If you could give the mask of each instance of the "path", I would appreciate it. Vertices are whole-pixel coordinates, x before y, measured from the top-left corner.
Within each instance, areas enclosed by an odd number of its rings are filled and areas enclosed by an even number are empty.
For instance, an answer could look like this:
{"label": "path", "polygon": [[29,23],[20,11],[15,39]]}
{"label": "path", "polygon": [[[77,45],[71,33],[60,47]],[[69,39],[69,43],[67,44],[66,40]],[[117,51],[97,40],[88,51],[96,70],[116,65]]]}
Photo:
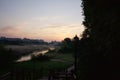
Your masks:
{"label": "path", "polygon": [[66,70],[69,72],[74,69],[74,65],[73,65]]}
{"label": "path", "polygon": [[[56,73],[51,76],[50,77],[50,78],[47,76],[45,76],[41,79],[37,79],[39,80],[61,80],[69,78],[69,80],[74,80],[74,73],[70,72],[73,70],[74,70],[74,65],[72,65],[72,66],[68,68],[64,73],[64,71],[62,72],[58,72],[58,71],[53,73]],[[53,77],[54,77],[54,78],[53,79]],[[49,78],[49,79],[48,79],[48,78]]]}

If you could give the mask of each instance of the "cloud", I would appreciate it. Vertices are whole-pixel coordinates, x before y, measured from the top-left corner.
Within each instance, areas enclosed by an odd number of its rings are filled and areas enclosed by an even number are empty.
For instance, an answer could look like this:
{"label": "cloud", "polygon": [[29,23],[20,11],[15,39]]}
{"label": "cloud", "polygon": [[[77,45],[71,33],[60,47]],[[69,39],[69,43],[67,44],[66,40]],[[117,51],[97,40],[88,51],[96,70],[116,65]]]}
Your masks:
{"label": "cloud", "polygon": [[55,40],[61,40],[65,38],[65,37],[69,37],[72,38],[77,34],[79,37],[81,33],[82,35],[83,30],[84,32],[84,27],[80,24],[71,24],[67,25],[50,25],[41,29],[37,29],[34,31],[36,35],[37,38],[37,35],[42,37],[43,38],[48,39],[48,38],[52,40],[54,39]]}
{"label": "cloud", "polygon": [[40,17],[33,17],[32,20],[43,21],[45,21],[56,20],[65,18],[65,16],[44,16]]}
{"label": "cloud", "polygon": [[5,27],[0,28],[0,33],[10,33],[15,32],[20,30],[19,27],[7,26]]}
{"label": "cloud", "polygon": [[4,27],[0,28],[0,32],[7,31],[12,30],[10,29],[14,29],[16,28],[9,26]]}
{"label": "cloud", "polygon": [[14,27],[8,26],[6,27],[4,27],[0,28],[0,36],[8,36],[8,34],[7,34],[10,30],[11,29]]}
{"label": "cloud", "polygon": [[83,25],[79,24],[70,24],[64,25],[54,24],[50,24],[45,26],[39,27],[29,27],[29,25],[25,24],[20,24],[22,25],[12,26],[8,26],[0,28],[0,36],[13,37],[18,37],[22,38],[26,37],[27,38],[42,39],[49,41],[52,40],[57,40],[61,41],[62,40],[66,37],[68,37],[72,38],[77,34],[78,36],[82,33],[84,29]]}
{"label": "cloud", "polygon": [[0,36],[13,37],[21,37],[21,35],[24,35],[23,31],[21,27],[8,26],[0,28]]}

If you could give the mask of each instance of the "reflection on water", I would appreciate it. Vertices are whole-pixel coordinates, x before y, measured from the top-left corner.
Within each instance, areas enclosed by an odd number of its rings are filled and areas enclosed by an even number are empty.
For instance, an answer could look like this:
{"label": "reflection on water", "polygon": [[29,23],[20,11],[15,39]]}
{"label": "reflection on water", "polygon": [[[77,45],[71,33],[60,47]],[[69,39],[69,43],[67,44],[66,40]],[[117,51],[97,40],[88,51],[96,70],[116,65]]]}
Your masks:
{"label": "reflection on water", "polygon": [[[41,51],[37,51],[30,54],[26,56],[22,56],[21,58],[16,61],[16,62],[20,62],[27,61],[32,59],[31,55],[39,56],[37,55],[42,54],[44,54],[48,52],[50,50],[45,50]],[[53,50],[53,49],[54,48],[50,49]]]}
{"label": "reflection on water", "polygon": [[33,54],[36,56],[38,56],[40,54],[44,54],[48,52],[50,50],[42,50],[44,51],[40,51],[32,53]]}
{"label": "reflection on water", "polygon": [[26,55],[28,56],[22,56],[21,58],[16,61],[17,62],[19,62],[31,60],[31,55]]}
{"label": "reflection on water", "polygon": [[[39,56],[38,55],[47,53],[49,50],[44,50],[40,51],[36,51],[28,55],[24,56],[23,56],[15,62],[20,62],[27,61],[32,59],[32,57],[31,55]],[[56,48],[54,47],[49,47],[50,50],[54,50]]]}

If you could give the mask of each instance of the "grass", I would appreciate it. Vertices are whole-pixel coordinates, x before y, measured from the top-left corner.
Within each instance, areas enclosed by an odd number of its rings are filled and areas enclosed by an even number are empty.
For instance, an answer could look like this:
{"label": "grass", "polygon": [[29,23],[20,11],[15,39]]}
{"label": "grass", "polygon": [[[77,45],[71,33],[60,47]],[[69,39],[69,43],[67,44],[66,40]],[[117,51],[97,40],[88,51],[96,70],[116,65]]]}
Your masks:
{"label": "grass", "polygon": [[43,73],[41,74],[47,75],[50,69],[51,70],[60,70],[65,69],[69,67],[73,64],[74,58],[73,60],[72,54],[61,54],[49,53],[45,55],[49,56],[53,56],[53,59],[58,59],[63,61],[65,62],[55,61],[50,61],[52,60],[44,61],[32,61],[34,60],[23,62],[17,63],[13,66],[16,68],[21,69],[19,68],[25,69],[29,69],[34,70],[35,69],[40,70],[44,70],[42,71]]}

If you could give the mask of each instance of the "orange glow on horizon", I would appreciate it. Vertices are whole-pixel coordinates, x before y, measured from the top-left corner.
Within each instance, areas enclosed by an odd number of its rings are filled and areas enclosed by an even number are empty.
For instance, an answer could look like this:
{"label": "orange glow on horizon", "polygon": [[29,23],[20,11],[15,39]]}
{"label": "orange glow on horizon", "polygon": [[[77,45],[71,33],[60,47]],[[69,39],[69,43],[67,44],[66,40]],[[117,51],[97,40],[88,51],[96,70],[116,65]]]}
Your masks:
{"label": "orange glow on horizon", "polygon": [[65,38],[68,37],[72,39],[76,34],[79,36],[81,35],[84,30],[84,27],[82,25],[78,24],[70,24],[72,25],[68,25],[62,26],[58,25],[54,26],[53,24],[53,26],[49,26],[41,29],[39,27],[32,29],[34,28],[29,28],[29,32],[27,29],[27,26],[26,28],[22,27],[18,28],[20,27],[8,27],[1,29],[0,30],[0,34],[1,32],[0,36],[13,37],[23,38],[38,39],[42,39],[46,41],[51,41],[55,40],[57,41],[61,41]]}

